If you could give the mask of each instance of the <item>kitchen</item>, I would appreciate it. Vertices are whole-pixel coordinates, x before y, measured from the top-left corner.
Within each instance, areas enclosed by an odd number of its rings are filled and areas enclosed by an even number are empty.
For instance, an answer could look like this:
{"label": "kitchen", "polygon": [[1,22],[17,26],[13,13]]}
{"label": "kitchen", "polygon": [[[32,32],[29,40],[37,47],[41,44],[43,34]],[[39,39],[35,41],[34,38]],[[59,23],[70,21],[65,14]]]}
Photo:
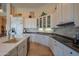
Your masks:
{"label": "kitchen", "polygon": [[[25,55],[30,56],[28,55],[27,55],[29,50],[30,44],[31,46],[30,42],[31,42],[35,43],[39,45],[43,45],[44,47],[48,47],[51,52],[52,52],[51,56],[79,56],[79,19],[78,21],[79,17],[78,18],[79,14],[79,11],[78,13],[79,8],[79,4],[75,3],[0,3],[0,33],[0,55],[3,56],[27,56]],[[36,52],[35,50],[34,54]],[[40,53],[40,54],[43,53],[43,52]],[[33,52],[32,55],[34,55]],[[39,54],[37,55],[40,56]],[[45,50],[41,50],[43,51]]]}

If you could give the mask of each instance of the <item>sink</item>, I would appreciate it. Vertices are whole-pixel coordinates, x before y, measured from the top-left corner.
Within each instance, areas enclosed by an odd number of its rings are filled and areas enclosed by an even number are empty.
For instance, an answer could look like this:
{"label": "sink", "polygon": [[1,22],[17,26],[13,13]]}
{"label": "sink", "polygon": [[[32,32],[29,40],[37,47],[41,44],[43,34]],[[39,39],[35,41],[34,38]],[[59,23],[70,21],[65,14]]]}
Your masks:
{"label": "sink", "polygon": [[19,41],[15,39],[9,39],[9,40],[2,43],[17,43]]}

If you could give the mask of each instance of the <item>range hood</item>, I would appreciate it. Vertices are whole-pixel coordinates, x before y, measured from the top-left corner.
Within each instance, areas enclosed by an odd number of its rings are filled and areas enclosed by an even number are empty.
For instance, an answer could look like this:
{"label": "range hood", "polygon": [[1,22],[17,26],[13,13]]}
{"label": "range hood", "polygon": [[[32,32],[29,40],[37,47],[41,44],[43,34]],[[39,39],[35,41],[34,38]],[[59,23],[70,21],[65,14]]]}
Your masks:
{"label": "range hood", "polygon": [[75,25],[73,21],[71,22],[69,22],[58,24],[55,26],[66,26],[71,25]]}

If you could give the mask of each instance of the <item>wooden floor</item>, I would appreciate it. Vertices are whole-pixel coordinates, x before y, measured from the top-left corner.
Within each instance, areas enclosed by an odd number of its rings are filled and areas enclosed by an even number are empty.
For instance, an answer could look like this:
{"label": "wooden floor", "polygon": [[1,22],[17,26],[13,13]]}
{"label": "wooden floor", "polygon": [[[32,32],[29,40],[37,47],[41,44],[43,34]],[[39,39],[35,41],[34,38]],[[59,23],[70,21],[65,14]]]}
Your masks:
{"label": "wooden floor", "polygon": [[53,56],[53,54],[51,50],[47,47],[37,43],[31,42],[30,43],[30,47],[27,55],[30,56]]}

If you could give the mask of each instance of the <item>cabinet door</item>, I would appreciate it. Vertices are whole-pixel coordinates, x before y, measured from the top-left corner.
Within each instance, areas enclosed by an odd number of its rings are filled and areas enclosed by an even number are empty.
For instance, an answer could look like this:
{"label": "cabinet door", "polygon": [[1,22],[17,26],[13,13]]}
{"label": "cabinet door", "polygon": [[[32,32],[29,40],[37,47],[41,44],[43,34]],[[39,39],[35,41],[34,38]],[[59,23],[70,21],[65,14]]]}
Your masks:
{"label": "cabinet door", "polygon": [[24,54],[23,50],[24,52],[24,43],[23,42],[19,44],[21,45],[18,46],[18,56],[23,56]]}
{"label": "cabinet door", "polygon": [[73,4],[74,8],[74,20],[76,27],[79,27],[79,4]]}
{"label": "cabinet door", "polygon": [[17,56],[18,55],[18,51],[17,48],[12,49],[8,54],[4,55],[6,56]]}
{"label": "cabinet door", "polygon": [[37,19],[37,28],[39,28],[39,19]]}
{"label": "cabinet door", "polygon": [[61,13],[62,13],[61,17],[62,15],[62,22],[69,22],[73,21],[73,4],[67,3],[64,4],[64,2],[61,7],[62,9]]}
{"label": "cabinet door", "polygon": [[47,28],[51,28],[51,16],[49,16],[51,15],[47,16]]}
{"label": "cabinet door", "polygon": [[64,53],[62,49],[63,48],[57,47],[59,46],[54,46],[54,51],[53,51],[55,56],[63,56],[63,52]]}
{"label": "cabinet door", "polygon": [[68,47],[64,46],[64,55],[67,56],[79,56],[79,52],[78,54],[77,52],[73,50]]}
{"label": "cabinet door", "polygon": [[63,46],[57,41],[56,40],[52,40],[54,41],[53,44],[53,51],[55,56],[63,56],[64,54]]}
{"label": "cabinet door", "polygon": [[40,19],[40,28],[44,27],[43,26],[43,22],[41,17]]}
{"label": "cabinet door", "polygon": [[23,44],[24,42],[23,49],[23,56],[26,56],[27,52],[27,44],[25,39],[24,41]]}
{"label": "cabinet door", "polygon": [[46,28],[46,17],[44,15],[43,20],[43,28]]}
{"label": "cabinet door", "polygon": [[56,20],[57,20],[56,24],[58,24],[62,22],[62,15],[61,17],[62,13],[61,14],[62,11],[61,6],[63,5],[61,4],[57,4],[56,16]]}

